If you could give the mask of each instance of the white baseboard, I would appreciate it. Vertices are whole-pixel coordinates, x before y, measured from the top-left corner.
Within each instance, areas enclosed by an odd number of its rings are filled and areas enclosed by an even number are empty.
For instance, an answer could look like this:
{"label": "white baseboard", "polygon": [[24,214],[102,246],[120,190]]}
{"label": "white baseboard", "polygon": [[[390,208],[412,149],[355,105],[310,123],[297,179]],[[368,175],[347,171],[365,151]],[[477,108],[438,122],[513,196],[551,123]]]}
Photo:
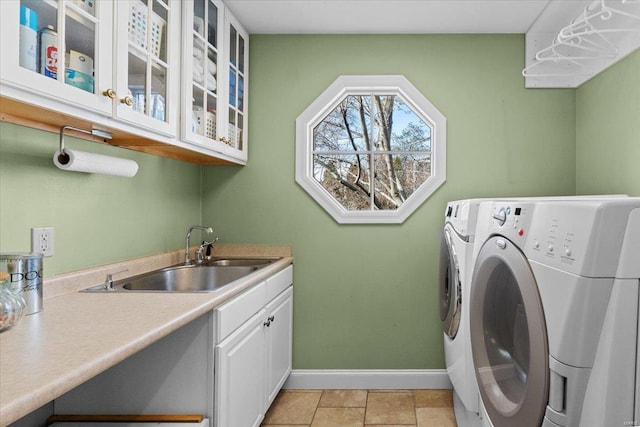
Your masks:
{"label": "white baseboard", "polygon": [[425,370],[293,370],[283,387],[287,389],[415,389],[451,389],[452,387],[446,369],[427,369]]}

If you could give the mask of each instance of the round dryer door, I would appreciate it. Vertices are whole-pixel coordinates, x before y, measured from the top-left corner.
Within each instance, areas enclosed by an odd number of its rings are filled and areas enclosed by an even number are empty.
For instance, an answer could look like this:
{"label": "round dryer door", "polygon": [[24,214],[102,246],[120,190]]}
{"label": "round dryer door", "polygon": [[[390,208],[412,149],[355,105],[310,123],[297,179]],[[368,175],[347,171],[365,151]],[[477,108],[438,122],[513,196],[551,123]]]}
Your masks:
{"label": "round dryer door", "polygon": [[494,427],[515,426],[541,426],[548,399],[549,378],[548,361],[548,343],[543,310],[535,278],[527,260],[517,246],[504,237],[494,236],[485,242],[477,256],[471,287],[470,325],[472,350],[475,372],[483,404]]}
{"label": "round dryer door", "polygon": [[439,274],[440,312],[441,319],[443,322],[443,331],[451,338],[455,338],[459,328],[461,315],[461,284],[457,257],[451,235],[451,230],[445,225],[441,240]]}

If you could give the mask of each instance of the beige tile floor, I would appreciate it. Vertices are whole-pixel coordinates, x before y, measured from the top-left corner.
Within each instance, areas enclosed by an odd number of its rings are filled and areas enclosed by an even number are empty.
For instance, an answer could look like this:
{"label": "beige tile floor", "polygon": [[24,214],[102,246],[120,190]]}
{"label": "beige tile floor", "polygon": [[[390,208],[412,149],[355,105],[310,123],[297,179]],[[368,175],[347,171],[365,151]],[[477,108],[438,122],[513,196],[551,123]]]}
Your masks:
{"label": "beige tile floor", "polygon": [[365,427],[369,426],[384,427],[457,427],[453,410],[451,390],[282,390],[276,398],[265,417],[261,427]]}

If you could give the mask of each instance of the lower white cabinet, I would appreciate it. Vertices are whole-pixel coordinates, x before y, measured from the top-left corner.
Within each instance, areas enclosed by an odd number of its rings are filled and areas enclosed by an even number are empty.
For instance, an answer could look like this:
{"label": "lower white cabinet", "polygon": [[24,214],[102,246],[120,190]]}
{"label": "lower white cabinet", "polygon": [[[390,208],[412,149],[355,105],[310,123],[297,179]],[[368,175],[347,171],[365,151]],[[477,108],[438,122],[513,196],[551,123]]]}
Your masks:
{"label": "lower white cabinet", "polygon": [[264,384],[265,374],[265,331],[264,322],[266,310],[262,309],[249,321],[242,326],[233,334],[215,348],[217,378],[216,376],[215,406],[217,410],[215,414],[216,426],[259,426],[265,411],[265,398],[266,388]]}
{"label": "lower white cabinet", "polygon": [[[259,426],[268,408],[291,372],[292,364],[292,312],[293,290],[291,279],[291,266],[257,287],[215,310],[216,323],[220,332],[215,350],[215,427],[250,427]],[[238,322],[240,312],[251,313],[251,317],[229,334],[225,334],[232,319]],[[285,286],[285,290],[269,301],[267,295],[276,292]]]}
{"label": "lower white cabinet", "polygon": [[292,295],[293,289],[291,287],[280,296],[267,305],[268,320],[270,320],[270,324],[267,329],[267,340],[266,351],[267,367],[266,371],[267,379],[267,409],[273,401],[291,372],[292,366],[292,316],[293,300]]}

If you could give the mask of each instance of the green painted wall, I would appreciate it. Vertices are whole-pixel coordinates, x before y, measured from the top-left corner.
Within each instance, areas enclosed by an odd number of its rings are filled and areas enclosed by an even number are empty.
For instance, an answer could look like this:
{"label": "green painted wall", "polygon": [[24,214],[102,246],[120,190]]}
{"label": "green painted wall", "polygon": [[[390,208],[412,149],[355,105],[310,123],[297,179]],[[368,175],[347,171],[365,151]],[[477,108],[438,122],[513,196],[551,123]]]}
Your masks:
{"label": "green painted wall", "polygon": [[[640,56],[637,52],[576,90],[525,90],[519,73],[523,65],[523,37],[515,35],[401,36],[251,36],[251,152],[248,167],[212,167],[208,168],[67,138],[70,148],[136,159],[141,171],[133,179],[63,172],[50,163],[58,142],[57,135],[0,122],[0,252],[29,251],[32,226],[55,226],[55,257],[46,259],[44,273],[48,275],[181,248],[187,225],[200,222],[214,225],[223,242],[293,244],[296,261],[294,361],[296,368],[440,368],[444,366],[437,297],[437,259],[443,208],[448,200],[470,197],[613,192],[640,195],[639,90]],[[294,181],[294,120],[340,74],[405,74],[448,118],[448,175],[446,184],[402,225],[337,225]],[[595,158],[600,167],[591,169]]]}
{"label": "green painted wall", "polygon": [[44,260],[44,274],[49,275],[177,249],[183,247],[186,228],[201,219],[201,168],[198,166],[67,137],[64,141],[69,148],[137,160],[141,168],[134,179],[63,171],[53,166],[52,157],[58,146],[58,135],[0,122],[0,252],[30,252],[30,227],[54,226],[54,256]]}
{"label": "green painted wall", "polygon": [[[575,90],[525,90],[521,71],[524,59],[524,41],[522,35],[324,36],[283,36],[259,35],[251,37],[250,138],[250,159],[247,167],[209,167],[204,169],[203,222],[213,225],[222,242],[292,244],[295,256],[294,367],[300,369],[327,368],[360,369],[444,368],[441,328],[438,311],[437,263],[443,211],[448,200],[486,196],[575,194]],[[340,74],[404,74],[448,119],[448,141],[447,182],[402,225],[339,225],[294,182],[294,123],[297,116]]]}
{"label": "green painted wall", "polygon": [[576,140],[576,184],[577,194],[600,193],[623,193],[640,197],[640,49],[600,75],[580,87],[576,95],[576,121],[577,125]]}

